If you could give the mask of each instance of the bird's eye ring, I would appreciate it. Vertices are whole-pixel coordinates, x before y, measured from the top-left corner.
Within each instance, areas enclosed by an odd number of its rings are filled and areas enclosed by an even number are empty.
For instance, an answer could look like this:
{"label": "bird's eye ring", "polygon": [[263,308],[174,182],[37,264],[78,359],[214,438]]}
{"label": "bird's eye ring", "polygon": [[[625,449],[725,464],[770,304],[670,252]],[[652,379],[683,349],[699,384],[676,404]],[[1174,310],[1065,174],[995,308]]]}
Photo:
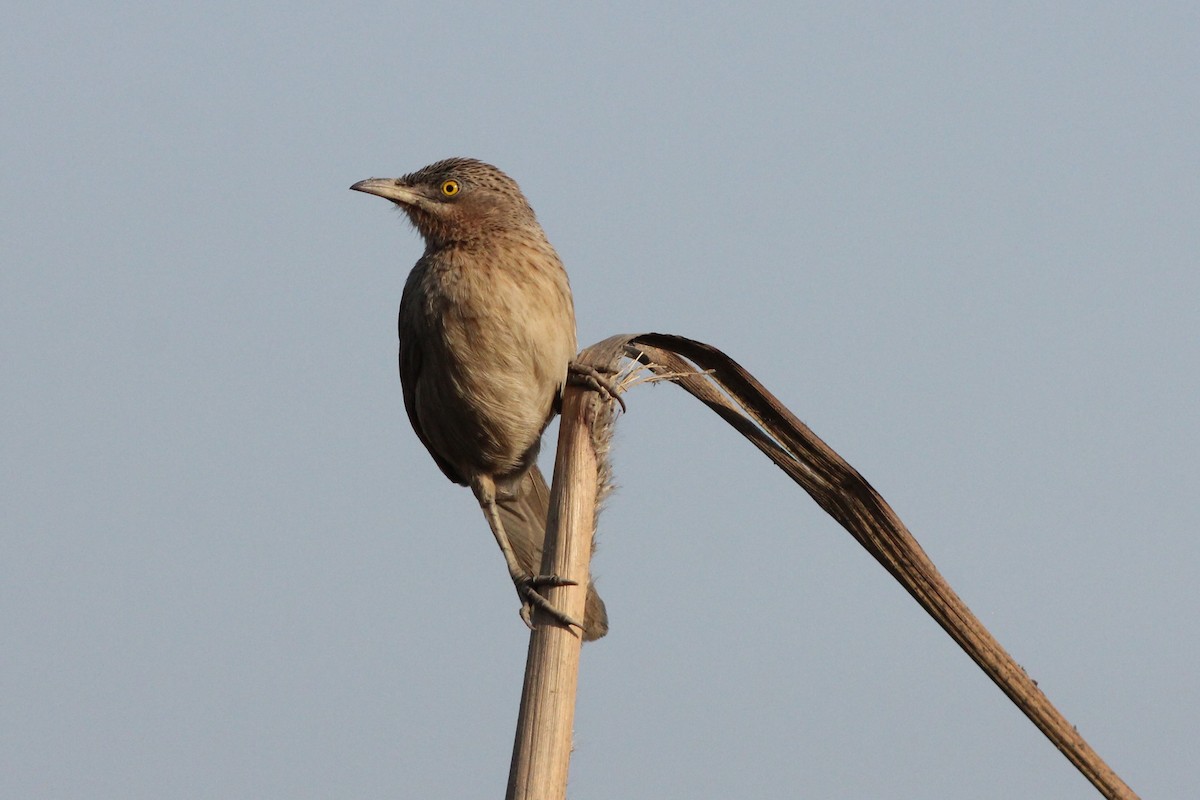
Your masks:
{"label": "bird's eye ring", "polygon": [[441,193],[446,197],[452,197],[458,194],[460,190],[460,184],[456,181],[451,179],[443,181],[440,187]]}

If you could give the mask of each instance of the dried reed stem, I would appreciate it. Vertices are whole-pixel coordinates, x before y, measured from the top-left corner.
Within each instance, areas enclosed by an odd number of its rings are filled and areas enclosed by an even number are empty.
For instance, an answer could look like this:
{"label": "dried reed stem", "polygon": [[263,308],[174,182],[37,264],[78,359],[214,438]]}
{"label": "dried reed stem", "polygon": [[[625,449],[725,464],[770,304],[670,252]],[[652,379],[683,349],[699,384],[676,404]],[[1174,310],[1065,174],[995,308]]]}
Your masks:
{"label": "dried reed stem", "polygon": [[[578,630],[558,624],[537,612],[528,650],[526,671],[507,792],[507,800],[563,800],[566,795],[581,642]],[[563,576],[577,583],[547,590],[551,604],[582,621],[603,459],[598,455],[592,432],[598,417],[608,418],[608,414],[598,414],[601,404],[592,392],[569,385],[564,395],[542,567],[543,574]]]}

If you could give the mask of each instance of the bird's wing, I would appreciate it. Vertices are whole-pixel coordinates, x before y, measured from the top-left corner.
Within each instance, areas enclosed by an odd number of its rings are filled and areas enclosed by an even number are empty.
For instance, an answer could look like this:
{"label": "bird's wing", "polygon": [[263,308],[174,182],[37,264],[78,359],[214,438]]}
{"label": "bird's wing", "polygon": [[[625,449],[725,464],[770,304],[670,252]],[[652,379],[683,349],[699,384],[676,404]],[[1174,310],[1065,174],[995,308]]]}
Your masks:
{"label": "bird's wing", "polygon": [[399,345],[398,362],[404,405],[413,430],[443,473],[453,482],[460,485],[468,485],[468,480],[457,472],[433,447],[421,424],[417,408],[417,387],[421,379],[423,363],[423,354],[420,344],[420,338],[413,330],[406,331],[404,307],[407,296],[407,291],[401,301],[401,310],[398,321]]}

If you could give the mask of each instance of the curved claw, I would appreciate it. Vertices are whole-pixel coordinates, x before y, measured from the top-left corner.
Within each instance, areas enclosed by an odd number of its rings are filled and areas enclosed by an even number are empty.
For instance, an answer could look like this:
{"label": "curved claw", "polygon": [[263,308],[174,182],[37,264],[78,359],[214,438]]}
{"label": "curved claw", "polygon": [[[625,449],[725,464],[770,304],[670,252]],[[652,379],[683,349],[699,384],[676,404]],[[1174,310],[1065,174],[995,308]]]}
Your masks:
{"label": "curved claw", "polygon": [[611,376],[604,374],[594,367],[579,362],[571,361],[568,367],[568,380],[597,392],[607,400],[617,402],[623,412],[627,412],[627,406],[620,394],[617,385]]}
{"label": "curved claw", "polygon": [[514,576],[514,583],[522,602],[520,616],[530,630],[534,628],[532,620],[532,608],[536,607],[564,626],[578,628],[582,633],[583,627],[582,623],[554,606],[551,602],[536,590],[540,586],[555,586],[578,585],[578,582],[553,575],[542,575],[540,576]]}

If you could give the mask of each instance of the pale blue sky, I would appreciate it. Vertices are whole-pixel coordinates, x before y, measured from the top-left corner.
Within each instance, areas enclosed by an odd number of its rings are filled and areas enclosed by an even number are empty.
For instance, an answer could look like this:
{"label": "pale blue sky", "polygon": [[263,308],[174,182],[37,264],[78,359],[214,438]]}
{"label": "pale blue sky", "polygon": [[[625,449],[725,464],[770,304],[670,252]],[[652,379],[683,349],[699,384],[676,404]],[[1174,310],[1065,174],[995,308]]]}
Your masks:
{"label": "pale blue sky", "polygon": [[[1200,269],[1200,11],[1195,4],[760,4],[720,10],[684,4],[567,7],[387,2],[350,8],[217,2],[200,5],[38,3],[8,9],[0,40],[3,90],[0,305],[2,532],[0,543],[0,796],[18,798],[499,797],[507,770],[527,639],[503,564],[470,493],[445,481],[407,426],[396,373],[394,316],[404,278],[422,245],[386,203],[347,191],[360,178],[398,175],[452,154],[488,159],[519,180],[571,272],[582,341],[652,329],[710,341],[744,363],[883,492],[965,600],[1116,770],[1148,799],[1190,796],[1200,727],[1200,543]],[[760,455],[676,389],[636,389],[616,438],[617,492],[603,517],[595,569],[612,618],[612,634],[584,652],[571,797],[1092,798],[1096,793],[873,560]]]}

